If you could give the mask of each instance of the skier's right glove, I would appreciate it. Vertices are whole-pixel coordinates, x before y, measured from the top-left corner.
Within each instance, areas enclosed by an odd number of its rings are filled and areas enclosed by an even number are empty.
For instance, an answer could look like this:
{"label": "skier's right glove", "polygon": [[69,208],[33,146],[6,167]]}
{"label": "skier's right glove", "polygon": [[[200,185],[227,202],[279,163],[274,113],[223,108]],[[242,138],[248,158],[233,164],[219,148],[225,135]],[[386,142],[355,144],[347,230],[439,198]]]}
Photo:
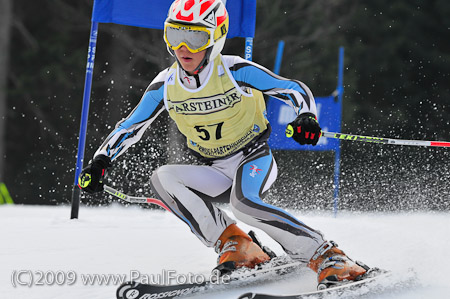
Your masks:
{"label": "skier's right glove", "polygon": [[106,173],[106,171],[111,165],[111,159],[104,155],[97,155],[89,164],[89,165],[84,168],[81,173],[78,180],[78,185],[80,189],[89,193],[94,193],[103,191],[103,179]]}

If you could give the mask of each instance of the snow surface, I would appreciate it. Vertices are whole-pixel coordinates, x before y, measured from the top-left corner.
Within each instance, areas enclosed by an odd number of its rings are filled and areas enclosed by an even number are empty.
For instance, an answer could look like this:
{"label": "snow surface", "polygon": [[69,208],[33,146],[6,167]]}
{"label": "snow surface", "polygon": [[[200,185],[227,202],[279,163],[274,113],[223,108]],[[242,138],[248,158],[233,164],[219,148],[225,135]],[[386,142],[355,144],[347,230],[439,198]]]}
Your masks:
{"label": "snow surface", "polygon": [[[70,220],[70,207],[2,205],[0,209],[0,298],[15,299],[88,298],[92,299],[115,298],[116,284],[101,285],[97,282],[91,285],[83,283],[82,278],[93,274],[104,275],[112,274],[128,277],[139,274],[145,278],[156,278],[171,273],[181,280],[190,273],[208,275],[216,260],[216,255],[212,249],[204,247],[185,225],[168,212],[115,205],[101,208],[81,207],[79,219]],[[307,224],[322,231],[328,239],[335,240],[350,257],[381,268],[389,269],[400,275],[412,267],[417,274],[418,286],[392,295],[383,295],[375,298],[450,298],[450,279],[448,273],[450,266],[448,251],[450,247],[450,213],[357,214],[353,213],[340,213],[336,219],[330,214],[305,213],[291,211]],[[234,298],[248,291],[257,291],[277,294],[315,290],[315,274],[306,269],[290,279],[274,278],[263,283],[230,288],[224,291],[194,296],[198,298]],[[77,280],[71,285],[64,284],[21,286],[18,282],[28,283],[33,275],[35,285],[43,272],[50,278],[59,271],[60,280],[69,273],[76,274]],[[255,230],[264,243],[281,255],[282,249],[261,231]],[[19,276],[19,281],[13,276],[23,270]],[[252,229],[241,223],[242,229]],[[16,284],[13,288],[13,279]]]}

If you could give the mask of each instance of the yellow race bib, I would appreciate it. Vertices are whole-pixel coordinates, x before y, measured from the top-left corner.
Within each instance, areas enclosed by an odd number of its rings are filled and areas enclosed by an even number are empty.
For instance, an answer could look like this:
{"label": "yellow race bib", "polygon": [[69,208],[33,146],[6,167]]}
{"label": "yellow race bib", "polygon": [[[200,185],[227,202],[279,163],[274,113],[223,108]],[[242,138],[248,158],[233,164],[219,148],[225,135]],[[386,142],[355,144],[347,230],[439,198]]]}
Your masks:
{"label": "yellow race bib", "polygon": [[179,70],[177,64],[172,65],[165,82],[165,103],[171,117],[176,123],[179,130],[187,139],[188,147],[203,156],[209,158],[220,158],[231,154],[241,149],[267,128],[266,110],[263,96],[261,92],[253,89],[245,91],[240,88],[222,61],[221,55],[218,55],[213,62],[207,78],[200,88],[192,90],[185,87],[179,77]]}

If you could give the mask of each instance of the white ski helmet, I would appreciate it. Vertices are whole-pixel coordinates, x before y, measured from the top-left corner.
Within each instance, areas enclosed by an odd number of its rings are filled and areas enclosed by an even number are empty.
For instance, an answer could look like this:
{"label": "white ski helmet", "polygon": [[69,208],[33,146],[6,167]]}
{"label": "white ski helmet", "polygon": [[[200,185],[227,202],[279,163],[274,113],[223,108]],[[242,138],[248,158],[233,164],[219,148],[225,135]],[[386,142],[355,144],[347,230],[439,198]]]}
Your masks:
{"label": "white ski helmet", "polygon": [[169,53],[174,56],[174,50],[178,49],[184,45],[192,52],[199,52],[206,49],[205,59],[199,66],[199,68],[215,58],[223,49],[229,26],[229,19],[227,11],[222,0],[175,0],[172,4],[169,10],[167,20],[166,18],[164,29],[164,37]]}

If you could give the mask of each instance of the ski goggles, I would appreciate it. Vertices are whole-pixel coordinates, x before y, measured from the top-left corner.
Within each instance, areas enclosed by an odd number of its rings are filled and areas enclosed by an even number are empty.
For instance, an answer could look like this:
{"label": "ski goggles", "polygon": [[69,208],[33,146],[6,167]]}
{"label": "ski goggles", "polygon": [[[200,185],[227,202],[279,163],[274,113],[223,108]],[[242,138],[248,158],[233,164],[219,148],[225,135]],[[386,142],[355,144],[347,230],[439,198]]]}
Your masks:
{"label": "ski goggles", "polygon": [[183,45],[187,47],[191,53],[196,53],[202,51],[210,46],[214,45],[214,29],[199,26],[185,25],[185,24],[167,23],[166,21],[164,31],[164,39],[170,49],[175,50],[180,49]]}

